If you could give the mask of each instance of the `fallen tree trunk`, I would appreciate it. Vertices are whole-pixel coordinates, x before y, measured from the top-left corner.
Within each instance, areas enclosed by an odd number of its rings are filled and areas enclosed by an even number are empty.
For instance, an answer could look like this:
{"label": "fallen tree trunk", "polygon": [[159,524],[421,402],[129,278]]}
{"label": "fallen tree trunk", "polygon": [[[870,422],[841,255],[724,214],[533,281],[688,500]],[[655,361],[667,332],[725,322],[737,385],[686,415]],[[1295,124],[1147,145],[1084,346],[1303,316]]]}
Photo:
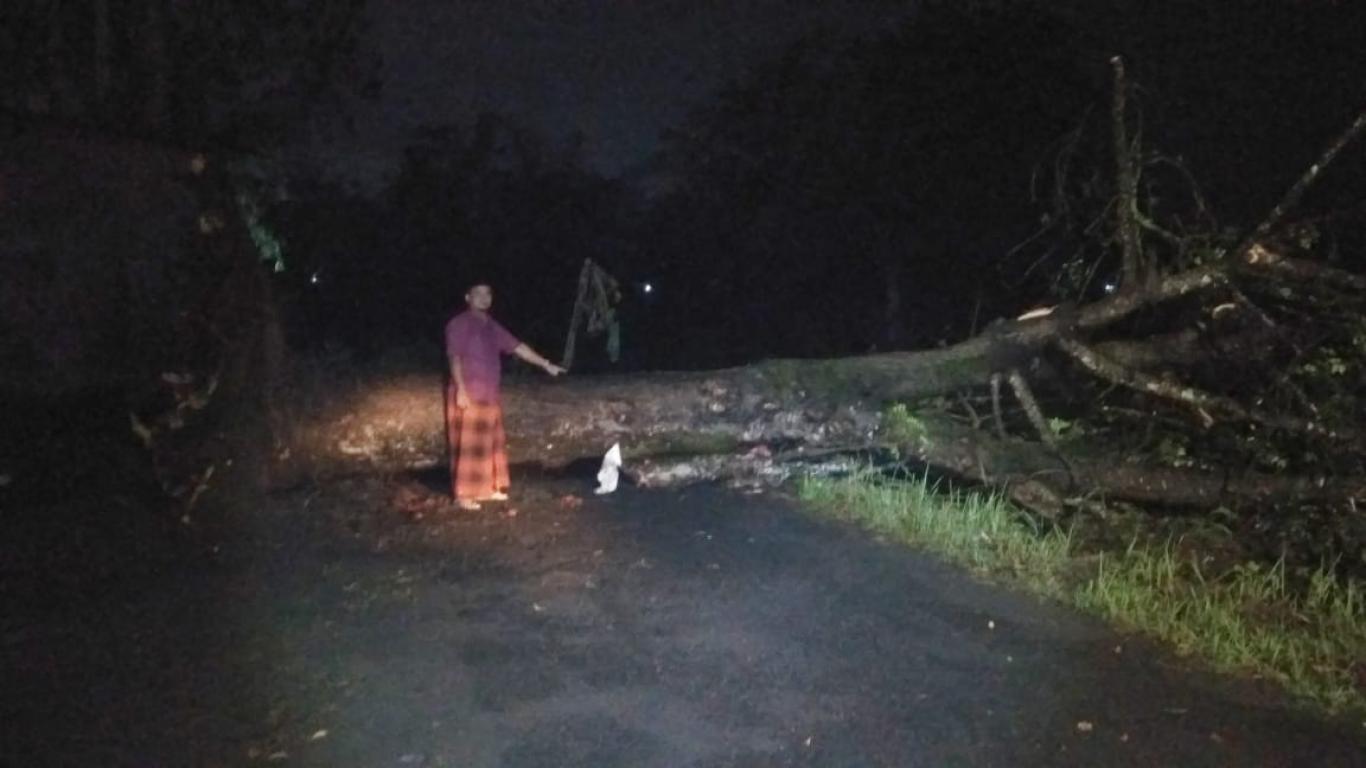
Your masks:
{"label": "fallen tree trunk", "polygon": [[[1060,499],[1088,495],[1167,505],[1201,506],[1293,500],[1308,502],[1366,498],[1366,478],[1333,479],[1153,466],[1106,454],[1067,455],[1035,441],[996,436],[933,413],[917,420],[913,436],[884,429],[884,400],[872,397],[838,403],[800,389],[801,382],[834,364],[844,365],[849,377],[868,359],[836,361],[781,361],[705,373],[596,377],[558,381],[514,377],[504,392],[511,461],[557,466],[599,456],[613,443],[621,443],[628,467],[704,455],[734,457],[733,469],[748,471],[747,447],[758,445],[810,452],[833,447],[849,449],[895,446],[904,458],[969,480],[1005,489],[1023,503],[1043,510]],[[443,383],[438,375],[410,375],[353,386],[352,390],[304,420],[277,457],[275,483],[287,485],[308,476],[401,471],[439,466],[445,462]],[[726,463],[712,461],[706,474],[677,473],[682,481],[727,475]],[[874,371],[881,371],[886,359],[872,361]],[[904,356],[923,365],[926,358],[913,354]],[[1037,494],[1040,484],[1048,489],[1042,501]]]}
{"label": "fallen tree trunk", "polygon": [[[817,445],[872,440],[880,409],[887,403],[946,395],[986,385],[994,374],[1020,369],[1035,378],[1046,375],[1037,364],[1040,351],[1073,334],[1098,331],[1151,306],[1224,284],[1226,273],[1219,267],[1206,267],[1168,276],[1148,291],[1119,294],[1083,307],[1064,308],[1034,319],[1001,323],[968,340],[947,348],[836,359],[772,360],[741,367],[703,372],[599,376],[558,380],[510,376],[503,395],[512,460],[558,464],[599,454],[617,440],[635,456],[724,450],[748,443],[797,441]],[[444,458],[444,409],[440,373],[358,381],[334,371],[295,378],[322,379],[325,385],[297,388],[276,399],[284,425],[277,454],[277,482],[289,482],[291,478],[438,465]],[[1100,342],[1092,348],[1119,364],[1135,368],[1191,363],[1191,340],[1174,343],[1171,335],[1150,340]],[[1268,345],[1242,342],[1237,349],[1266,352]],[[1247,261],[1240,268],[1255,269],[1263,262]]]}
{"label": "fallen tree trunk", "polygon": [[[1360,295],[1366,281],[1355,275],[1283,255],[1261,240],[1272,225],[1264,221],[1251,236],[1217,261],[1138,283],[1097,302],[1030,312],[1018,321],[997,323],[973,338],[944,349],[830,360],[779,360],[720,371],[533,381],[511,377],[504,397],[511,460],[555,465],[599,455],[619,442],[627,462],[684,454],[733,454],[748,444],[811,447],[896,445],[908,456],[933,467],[1016,491],[1033,488],[1055,503],[1064,495],[1092,494],[1177,505],[1208,505],[1227,501],[1338,500],[1366,497],[1364,481],[1141,466],[1121,456],[1065,456],[1031,389],[1030,380],[1047,379],[1055,368],[1041,364],[1043,353],[1053,350],[1078,372],[1144,397],[1194,410],[1204,431],[1216,425],[1214,414],[1254,429],[1288,432],[1304,439],[1356,442],[1357,432],[1348,426],[1265,408],[1261,393],[1249,407],[1232,396],[1145,370],[1202,364],[1202,336],[1191,328],[1165,329],[1158,336],[1127,339],[1103,338],[1126,321],[1190,296],[1225,300],[1210,311],[1211,318],[1239,305],[1258,317],[1257,331],[1242,330],[1226,345],[1246,362],[1273,353],[1279,328],[1240,288],[1238,283],[1279,282],[1281,296],[1291,296],[1283,281],[1294,280]],[[309,476],[440,466],[445,461],[443,381],[435,374],[356,382],[339,390],[336,376],[323,376],[328,386],[276,401],[279,430],[274,479],[281,485]],[[937,416],[913,418],[915,435],[906,436],[904,423],[883,424],[886,404],[957,394],[975,423],[969,428]],[[1001,416],[1000,383],[1004,378],[1026,411],[1038,442],[1008,438]],[[991,385],[994,438],[961,392]],[[1324,163],[1366,127],[1366,112],[1330,148]],[[1291,190],[1290,203],[1318,176],[1318,165]],[[1267,217],[1272,224],[1284,215],[1284,204]]]}
{"label": "fallen tree trunk", "polygon": [[[948,420],[919,420],[916,434],[888,435],[888,440],[899,447],[901,454],[940,470],[1012,491],[1023,486],[1022,495],[1031,495],[1039,483],[1060,501],[1062,497],[1098,494],[1103,497],[1176,506],[1214,507],[1221,504],[1264,503],[1291,500],[1314,503],[1366,498],[1366,477],[1337,478],[1278,475],[1260,472],[1169,467],[1137,462],[1111,454],[1065,454],[1040,449],[1039,443],[1009,438],[1001,439]],[[1035,496],[1016,499],[1037,508],[1050,503]]]}
{"label": "fallen tree trunk", "polygon": [[[1051,323],[1030,320],[1024,329],[981,336],[947,349],[827,360],[773,360],[742,367],[695,373],[657,373],[559,379],[512,376],[504,383],[504,408],[511,460],[555,466],[601,454],[614,442],[620,442],[629,457],[726,452],[748,444],[872,445],[886,403],[942,395],[984,384],[995,371],[1009,368],[1050,337],[1037,331]],[[359,380],[333,375],[320,377],[329,384],[287,394],[276,403],[285,410],[274,475],[276,484],[287,484],[301,477],[396,471],[440,465],[445,457],[443,381],[439,372]],[[1156,365],[1169,361],[1161,346],[1117,342],[1098,346],[1116,358]],[[1184,345],[1169,348],[1178,363],[1190,354]]]}
{"label": "fallen tree trunk", "polygon": [[[661,373],[626,376],[569,377],[559,380],[514,376],[504,382],[503,406],[511,462],[557,466],[600,455],[619,441],[628,461],[645,457],[731,452],[746,444],[799,442],[814,445],[872,443],[879,421],[878,404],[852,399],[842,404],[814,396],[801,387],[826,363],[784,361],[703,373]],[[274,479],[278,485],[309,476],[395,471],[441,465],[445,460],[443,381],[439,374],[402,376],[350,383],[345,390],[307,399],[322,406],[303,410],[296,403],[281,421],[291,424],[278,450]]]}
{"label": "fallen tree trunk", "polygon": [[[1040,364],[1045,351],[1074,364],[1079,372],[1157,400],[1191,408],[1205,421],[1190,429],[1208,429],[1215,423],[1207,408],[1245,423],[1338,440],[1352,430],[1330,430],[1314,422],[1241,408],[1235,401],[1144,373],[1211,362],[1210,349],[1231,352],[1245,362],[1272,352],[1275,327],[1259,326],[1212,339],[1188,329],[1144,338],[1085,342],[1137,313],[1203,291],[1216,300],[1238,275],[1306,274],[1314,269],[1256,247],[1228,265],[1208,266],[1168,276],[1145,290],[1122,293],[1083,307],[1061,307],[1041,317],[998,324],[979,335],[949,348],[828,360],[776,360],[717,371],[551,379],[511,375],[505,385],[504,406],[511,461],[556,466],[600,456],[614,443],[620,443],[628,466],[657,466],[674,458],[703,455],[735,457],[737,471],[749,473],[752,456],[740,459],[751,446],[784,453],[897,446],[904,457],[955,475],[1009,490],[1020,502],[1046,512],[1068,498],[1094,496],[1173,505],[1211,505],[1366,498],[1366,481],[1179,468],[1138,463],[1117,455],[1070,455],[1056,443],[1028,385],[1062,375],[1055,366]],[[373,472],[389,473],[445,465],[443,380],[438,372],[359,380],[334,372],[313,379],[327,382],[326,387],[296,388],[275,404],[284,410],[271,481],[278,487],[311,477]],[[1009,378],[1014,399],[1026,406],[1037,441],[1012,438],[1001,428],[999,386],[992,389],[993,437],[968,402],[972,427],[944,418],[943,408],[915,408],[921,431],[913,441],[887,431],[884,416],[889,404],[960,394]],[[707,478],[727,473],[726,459],[708,461]],[[665,472],[664,476],[698,480],[702,474]]]}

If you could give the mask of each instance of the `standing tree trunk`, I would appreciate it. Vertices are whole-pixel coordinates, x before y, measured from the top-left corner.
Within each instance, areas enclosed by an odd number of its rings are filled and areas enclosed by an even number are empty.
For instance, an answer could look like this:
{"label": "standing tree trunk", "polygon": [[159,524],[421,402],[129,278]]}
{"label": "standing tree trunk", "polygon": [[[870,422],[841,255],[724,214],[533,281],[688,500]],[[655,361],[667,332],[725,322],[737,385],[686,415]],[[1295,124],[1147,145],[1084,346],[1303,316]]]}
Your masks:
{"label": "standing tree trunk", "polygon": [[1149,272],[1143,251],[1137,216],[1137,162],[1127,134],[1126,121],[1126,84],[1123,59],[1116,55],[1110,60],[1114,71],[1114,90],[1111,115],[1115,157],[1117,194],[1115,203],[1116,227],[1122,249],[1122,285],[1129,291],[1148,287]]}

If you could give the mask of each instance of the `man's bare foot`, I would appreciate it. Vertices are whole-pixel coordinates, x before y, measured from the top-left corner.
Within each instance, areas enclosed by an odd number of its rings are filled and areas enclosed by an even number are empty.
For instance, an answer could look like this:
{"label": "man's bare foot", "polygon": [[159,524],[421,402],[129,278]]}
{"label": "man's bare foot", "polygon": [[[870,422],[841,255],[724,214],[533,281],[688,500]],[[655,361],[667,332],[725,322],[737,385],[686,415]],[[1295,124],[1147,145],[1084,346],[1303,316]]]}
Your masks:
{"label": "man's bare foot", "polygon": [[471,499],[460,499],[456,501],[458,506],[461,510],[470,511],[476,511],[481,509],[481,506],[479,502]]}
{"label": "man's bare foot", "polygon": [[495,492],[483,498],[484,501],[507,501],[509,498],[508,494],[501,492]]}

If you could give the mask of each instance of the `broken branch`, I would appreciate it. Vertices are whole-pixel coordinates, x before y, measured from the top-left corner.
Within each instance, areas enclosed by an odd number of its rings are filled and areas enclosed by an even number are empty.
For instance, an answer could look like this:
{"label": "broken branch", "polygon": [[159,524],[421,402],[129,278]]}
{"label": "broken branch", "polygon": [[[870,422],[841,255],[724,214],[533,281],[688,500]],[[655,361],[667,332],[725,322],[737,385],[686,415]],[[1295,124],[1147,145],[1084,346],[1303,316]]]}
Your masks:
{"label": "broken branch", "polygon": [[1054,447],[1053,435],[1043,415],[1042,410],[1023,376],[1018,369],[1012,369],[1009,373],[1007,378],[1017,399],[1021,404],[1031,424],[1038,434],[1041,441],[1050,447]]}
{"label": "broken branch", "polygon": [[1338,440],[1356,440],[1356,430],[1331,429],[1320,422],[1247,408],[1232,398],[1211,393],[1174,381],[1163,379],[1122,366],[1071,337],[1059,337],[1057,346],[1082,367],[1100,378],[1136,391],[1187,405],[1197,410],[1203,420],[1208,421],[1208,413],[1212,411],[1237,420],[1257,423],[1274,428]]}
{"label": "broken branch", "polygon": [[1009,438],[1002,440],[945,420],[925,419],[926,430],[935,438],[900,447],[902,454],[959,476],[1007,487],[1026,482],[1043,483],[1066,497],[1095,492],[1107,498],[1168,505],[1211,507],[1227,503],[1330,502],[1366,498],[1366,477],[1329,478],[1249,472],[1238,475],[1196,468],[1178,468],[1128,463],[1114,456],[1070,456],[1067,461],[1035,442]]}
{"label": "broken branch", "polygon": [[1358,137],[1366,128],[1366,110],[1362,110],[1350,125],[1328,145],[1317,161],[1309,167],[1256,228],[1242,239],[1233,253],[1237,255],[1248,251],[1267,236],[1271,231],[1299,201],[1307,190],[1320,178],[1323,172],[1344,148]]}

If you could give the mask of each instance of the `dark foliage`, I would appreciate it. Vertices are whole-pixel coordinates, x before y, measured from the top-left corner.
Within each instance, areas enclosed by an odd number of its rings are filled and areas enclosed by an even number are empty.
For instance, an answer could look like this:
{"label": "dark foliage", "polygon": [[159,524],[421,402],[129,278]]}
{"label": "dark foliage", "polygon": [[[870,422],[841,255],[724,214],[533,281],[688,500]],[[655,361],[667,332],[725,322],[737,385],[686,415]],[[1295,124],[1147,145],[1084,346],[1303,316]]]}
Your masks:
{"label": "dark foliage", "polygon": [[43,122],[79,125],[101,133],[148,138],[179,145],[255,152],[284,138],[310,118],[344,116],[346,100],[378,91],[378,60],[361,45],[366,0],[306,0],[295,2],[208,0],[186,3],[163,0],[98,0],[76,3],[53,0],[17,0],[0,4],[0,113],[21,125]]}
{"label": "dark foliage", "polygon": [[1078,68],[1074,34],[1058,19],[1030,5],[974,6],[940,2],[926,7],[900,32],[874,41],[806,40],[744,82],[733,85],[670,137],[667,164],[675,192],[673,227],[681,233],[704,233],[668,255],[676,271],[704,271],[707,283],[738,310],[742,327],[769,326],[775,335],[750,341],[740,354],[850,354],[876,348],[928,345],[969,332],[976,302],[992,307],[1012,303],[989,278],[990,267],[1031,215],[1025,195],[1031,167],[1095,94]]}
{"label": "dark foliage", "polygon": [[587,171],[577,161],[573,146],[552,149],[538,137],[499,116],[486,113],[470,130],[459,126],[431,127],[407,152],[398,173],[378,204],[321,181],[295,185],[294,202],[279,209],[283,234],[300,255],[290,279],[292,291],[305,296],[306,328],[296,324],[296,338],[307,343],[339,342],[367,353],[420,341],[436,343],[445,320],[462,306],[464,288],[475,280],[492,282],[498,294],[498,315],[527,339],[552,354],[570,315],[577,272],[584,258],[596,259],[615,271],[631,272],[634,253],[632,233],[638,207],[620,184]]}

